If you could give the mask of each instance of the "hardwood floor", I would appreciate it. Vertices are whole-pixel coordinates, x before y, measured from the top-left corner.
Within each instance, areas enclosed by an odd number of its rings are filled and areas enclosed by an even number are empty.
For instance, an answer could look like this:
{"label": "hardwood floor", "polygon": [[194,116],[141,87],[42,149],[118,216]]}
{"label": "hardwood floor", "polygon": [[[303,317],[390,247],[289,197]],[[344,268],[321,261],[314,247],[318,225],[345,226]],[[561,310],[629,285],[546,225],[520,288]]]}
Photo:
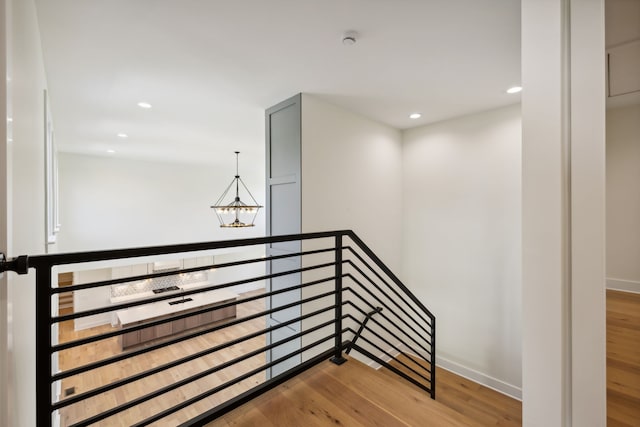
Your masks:
{"label": "hardwood floor", "polygon": [[352,358],[340,367],[328,361],[313,368],[207,425],[209,427],[254,426],[295,427],[301,426],[310,427],[334,426],[365,427],[425,426],[441,427],[448,426],[482,426],[483,424],[465,416],[432,399],[423,391],[410,385],[396,376],[392,378],[380,370],[376,371]]}
{"label": "hardwood floor", "polygon": [[[436,373],[437,379],[436,398],[438,402],[475,421],[481,425],[488,426],[518,427],[522,425],[522,403],[517,400],[446,370],[436,367]],[[392,362],[393,366],[411,376],[416,377],[400,364]],[[402,355],[397,358],[408,366],[415,367],[407,357]],[[385,369],[380,369],[391,377],[397,377],[394,373]]]}
{"label": "hardwood floor", "polygon": [[640,294],[607,290],[607,399],[608,427],[640,427]]}
{"label": "hardwood floor", "polygon": [[[265,328],[264,317],[187,340],[171,346],[156,350],[100,368],[64,379],[61,386],[63,400],[67,390],[73,390],[69,397],[79,394],[164,364],[213,346]],[[97,414],[181,380],[261,347],[265,346],[265,336],[260,336],[243,343],[174,367],[61,409],[61,426],[68,426]],[[229,371],[221,371],[202,378],[101,421],[94,425],[110,426],[131,425],[208,390],[230,379]],[[163,419],[154,425],[173,426],[188,420],[265,380],[265,373],[260,373]],[[59,367],[63,371],[122,353],[116,338],[111,338],[59,353]],[[95,335],[113,330],[110,324],[76,332],[71,321],[60,325],[59,339],[61,343],[80,338]],[[265,355],[262,353],[237,364],[233,370],[232,377],[240,375],[265,364]],[[264,300],[260,300],[239,304],[237,316],[241,317],[264,310]],[[262,294],[261,290],[249,293],[242,296]]]}
{"label": "hardwood floor", "polygon": [[[332,425],[355,426],[395,426],[486,425],[515,427],[521,425],[521,403],[449,372],[438,368],[437,402],[433,402],[424,392],[383,369],[375,372],[354,360],[349,360],[350,369],[343,369],[328,362],[310,370],[218,420],[210,426],[319,426]],[[622,292],[607,291],[607,403],[609,427],[640,427],[640,295]],[[171,361],[185,353],[190,354],[228,339],[264,328],[264,319],[258,320],[186,341],[174,347],[147,353],[136,358],[63,380],[62,391],[73,387],[76,394]],[[161,374],[152,376],[61,410],[62,425],[66,426],[100,412],[233,358],[245,351],[264,346],[264,337],[215,355],[204,357]],[[229,379],[229,373],[218,373],[123,412],[115,417],[104,420],[96,425],[130,425],[207,390],[213,385]],[[264,380],[264,375],[257,375],[225,391],[166,418],[153,425],[172,426],[185,421],[201,413]],[[60,367],[64,370],[121,353],[116,340],[112,339],[88,345],[81,351],[60,352]],[[62,342],[111,330],[110,325],[77,332],[68,324],[61,325],[60,337]],[[264,308],[264,301],[259,301],[238,306],[239,318]],[[264,364],[265,360],[263,354],[239,365],[234,375]]]}

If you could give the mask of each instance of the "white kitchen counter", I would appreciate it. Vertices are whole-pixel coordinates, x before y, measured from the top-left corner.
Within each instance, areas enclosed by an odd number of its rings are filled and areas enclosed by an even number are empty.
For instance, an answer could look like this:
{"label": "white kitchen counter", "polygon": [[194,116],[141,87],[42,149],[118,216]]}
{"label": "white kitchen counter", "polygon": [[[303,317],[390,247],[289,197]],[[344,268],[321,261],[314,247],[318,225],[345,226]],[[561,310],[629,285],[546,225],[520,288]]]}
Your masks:
{"label": "white kitchen counter", "polygon": [[[189,284],[179,285],[182,290],[172,291],[168,291],[164,293],[160,294],[156,294],[151,291],[142,292],[116,297],[111,297],[110,300],[111,304],[116,304],[135,301],[148,299],[155,296],[161,296],[174,294],[178,295],[182,293],[183,290],[187,291],[207,287],[213,285],[207,281],[198,282]],[[136,286],[134,285],[120,285],[123,286]]]}
{"label": "white kitchen counter", "polygon": [[[182,299],[181,291],[173,291],[177,298],[151,303],[115,312],[120,325],[125,326],[139,322],[147,321],[156,318],[189,310],[193,310],[204,306],[216,304],[236,299],[238,295],[225,289],[219,289],[185,296],[185,298],[191,298],[193,301],[171,305],[168,302]],[[151,292],[146,292],[124,297],[111,298],[113,303],[115,299],[119,302],[132,301],[157,296]],[[189,290],[209,285],[210,284],[206,282],[180,286],[185,290]],[[160,295],[171,295],[170,291]]]}

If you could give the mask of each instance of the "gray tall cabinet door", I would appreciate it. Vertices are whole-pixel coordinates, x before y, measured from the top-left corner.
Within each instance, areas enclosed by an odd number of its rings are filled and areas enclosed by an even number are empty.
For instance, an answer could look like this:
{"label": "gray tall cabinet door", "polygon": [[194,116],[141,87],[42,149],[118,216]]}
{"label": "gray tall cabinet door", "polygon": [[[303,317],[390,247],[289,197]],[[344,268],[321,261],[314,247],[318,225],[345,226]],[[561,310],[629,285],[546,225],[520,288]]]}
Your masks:
{"label": "gray tall cabinet door", "polygon": [[[266,222],[268,235],[300,234],[301,228],[301,96],[297,95],[272,107],[266,111],[266,191],[267,197]],[[272,274],[301,268],[301,260],[298,255],[268,262],[268,271]],[[275,361],[287,354],[300,348],[301,344],[300,338],[296,338],[267,351],[267,362]],[[300,308],[297,306],[269,314],[267,318],[267,327],[278,325],[300,316]],[[274,291],[297,285],[301,280],[301,273],[294,273],[270,279],[267,289]],[[267,338],[269,344],[283,340],[300,332],[300,321],[275,329]],[[267,248],[267,255],[273,256],[300,252],[301,248],[300,242],[271,243]],[[301,300],[301,292],[299,289],[272,296],[268,302],[268,308],[274,308]],[[274,377],[300,363],[302,357],[298,355],[287,359],[273,366],[266,376]]]}

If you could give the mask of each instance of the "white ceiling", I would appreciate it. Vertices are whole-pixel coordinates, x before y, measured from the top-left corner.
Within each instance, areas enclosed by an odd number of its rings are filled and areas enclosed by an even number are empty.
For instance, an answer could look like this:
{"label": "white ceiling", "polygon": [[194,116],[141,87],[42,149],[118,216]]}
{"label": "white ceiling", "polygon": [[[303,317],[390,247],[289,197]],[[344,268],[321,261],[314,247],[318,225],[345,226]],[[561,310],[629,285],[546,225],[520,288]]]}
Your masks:
{"label": "white ceiling", "polygon": [[[306,92],[373,119],[401,129],[519,102],[521,96],[505,94],[506,88],[520,83],[520,0],[238,0],[36,0],[57,143],[60,150],[105,155],[107,149],[116,149],[116,156],[168,158],[214,162],[221,154],[228,163],[230,149],[263,155],[264,110],[296,93]],[[355,30],[361,35],[354,46],[345,46],[340,41],[345,30]],[[142,100],[154,105],[146,111],[135,105]],[[417,111],[422,113],[422,119],[410,120],[408,114]],[[129,135],[125,140],[115,136],[121,131]]]}

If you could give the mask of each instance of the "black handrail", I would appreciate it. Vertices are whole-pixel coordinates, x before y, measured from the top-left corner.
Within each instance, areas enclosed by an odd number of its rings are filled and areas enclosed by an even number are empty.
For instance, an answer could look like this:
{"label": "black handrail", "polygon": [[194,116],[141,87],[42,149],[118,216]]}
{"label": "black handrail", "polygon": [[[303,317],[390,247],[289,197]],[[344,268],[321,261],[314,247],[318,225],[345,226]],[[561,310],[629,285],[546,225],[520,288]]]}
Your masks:
{"label": "black handrail", "polygon": [[[297,365],[196,417],[183,425],[198,425],[210,421],[269,389],[328,358],[338,365],[348,360],[342,355],[352,351],[379,364],[435,396],[435,317],[352,230],[325,232],[161,246],[19,257],[8,261],[1,259],[0,268],[23,274],[35,268],[36,281],[36,416],[38,425],[51,425],[53,413],[144,379],[179,368],[183,364],[211,356],[233,346],[305,323],[293,333],[221,363],[138,396],[76,422],[75,426],[84,426],[119,414],[131,408],[288,343],[305,341],[305,345],[297,344],[294,350],[197,395],[186,399],[141,421],[137,425],[147,425],[152,423],[295,357],[305,357]],[[323,248],[181,269],[73,285],[62,288],[52,287],[52,276],[54,266],[246,247],[294,241],[302,242],[320,241]],[[222,269],[276,261],[296,257],[307,259],[303,267],[217,284],[210,284],[176,294],[160,295],[143,300],[118,303],[62,315],[52,315],[52,298],[64,292],[78,292],[126,283],[205,271],[212,268]],[[145,305],[266,280],[298,277],[296,283],[245,298],[223,302],[203,308],[195,307],[186,312],[124,328],[99,333],[61,343],[52,335],[52,326],[67,321],[139,307]],[[290,292],[307,292],[303,297],[237,318],[192,330],[121,353],[96,359],[83,365],[70,367],[61,372],[52,372],[52,360],[56,354],[155,327],[203,315],[251,302],[284,294]],[[296,309],[300,314],[288,317],[280,322],[192,353],[184,352],[174,359],[53,402],[50,388],[54,383],[170,346],[272,315]],[[334,253],[332,262],[325,259],[329,253]]]}

